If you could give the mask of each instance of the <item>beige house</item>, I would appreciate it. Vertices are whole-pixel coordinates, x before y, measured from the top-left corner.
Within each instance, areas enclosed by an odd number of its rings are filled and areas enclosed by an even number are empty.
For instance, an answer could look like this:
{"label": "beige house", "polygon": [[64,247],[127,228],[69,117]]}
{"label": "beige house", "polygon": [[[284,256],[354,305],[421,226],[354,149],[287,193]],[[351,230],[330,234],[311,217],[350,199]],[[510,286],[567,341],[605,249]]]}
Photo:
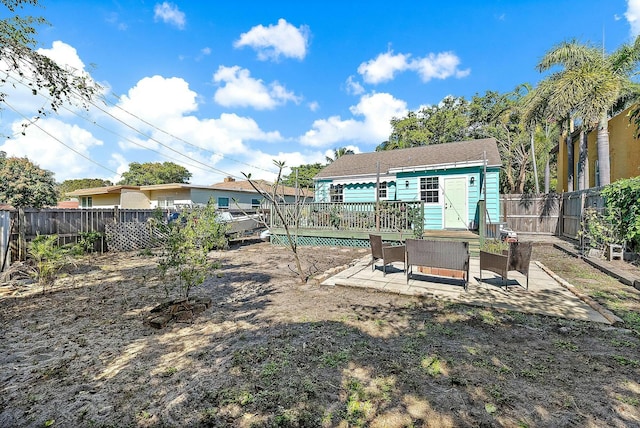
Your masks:
{"label": "beige house", "polygon": [[[144,209],[164,208],[171,209],[194,205],[205,205],[212,199],[217,209],[230,209],[255,210],[261,207],[264,202],[263,198],[251,185],[248,181],[237,181],[229,177],[223,182],[208,186],[177,183],[140,186],[114,186],[80,189],[66,194],[70,197],[78,199],[80,208],[103,208]],[[285,202],[293,202],[298,198],[306,197],[304,190],[283,186],[278,188],[278,195],[284,195]],[[270,193],[272,184],[261,180],[257,180],[253,182],[263,191]]]}

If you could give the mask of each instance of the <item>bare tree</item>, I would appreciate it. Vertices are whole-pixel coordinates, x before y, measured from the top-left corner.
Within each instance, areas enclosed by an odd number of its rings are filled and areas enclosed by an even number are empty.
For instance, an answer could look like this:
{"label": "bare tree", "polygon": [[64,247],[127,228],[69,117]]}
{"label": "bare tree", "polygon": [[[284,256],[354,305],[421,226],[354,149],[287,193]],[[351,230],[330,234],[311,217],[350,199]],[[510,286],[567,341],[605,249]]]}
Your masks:
{"label": "bare tree", "polygon": [[[274,163],[278,169],[277,178],[268,190],[261,186],[259,182],[251,179],[251,174],[243,174],[253,188],[257,192],[266,200],[271,203],[273,213],[279,218],[283,225],[285,232],[287,243],[294,257],[296,268],[296,272],[302,284],[306,282],[310,275],[305,272],[302,265],[298,251],[297,233],[292,230],[292,226],[296,231],[299,225],[299,219],[306,199],[304,196],[296,201],[296,204],[293,219],[282,210],[282,204],[285,200],[284,195],[284,186],[282,183],[282,172],[285,167],[285,163],[274,159]],[[291,225],[289,220],[294,220]],[[265,226],[268,226],[265,221]]]}

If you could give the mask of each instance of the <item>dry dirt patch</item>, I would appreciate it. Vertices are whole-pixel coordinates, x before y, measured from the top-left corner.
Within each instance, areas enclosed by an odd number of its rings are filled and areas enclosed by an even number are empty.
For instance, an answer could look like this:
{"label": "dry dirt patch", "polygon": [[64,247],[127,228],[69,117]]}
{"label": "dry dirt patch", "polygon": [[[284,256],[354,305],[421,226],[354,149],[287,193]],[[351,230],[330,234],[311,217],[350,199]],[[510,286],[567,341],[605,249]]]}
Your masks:
{"label": "dry dirt patch", "polygon": [[[192,294],[212,299],[211,307],[197,316],[193,323],[172,323],[158,330],[143,323],[151,309],[165,300],[164,281],[157,275],[155,259],[131,253],[106,255],[82,260],[75,271],[60,279],[51,293],[27,292],[0,300],[0,426],[135,426],[506,426],[640,426],[640,340],[631,330],[516,313],[496,311],[360,290],[299,284],[291,268],[294,264],[287,250],[260,242],[216,254],[223,266]],[[304,268],[320,273],[366,255],[366,250],[335,248],[303,248]]]}

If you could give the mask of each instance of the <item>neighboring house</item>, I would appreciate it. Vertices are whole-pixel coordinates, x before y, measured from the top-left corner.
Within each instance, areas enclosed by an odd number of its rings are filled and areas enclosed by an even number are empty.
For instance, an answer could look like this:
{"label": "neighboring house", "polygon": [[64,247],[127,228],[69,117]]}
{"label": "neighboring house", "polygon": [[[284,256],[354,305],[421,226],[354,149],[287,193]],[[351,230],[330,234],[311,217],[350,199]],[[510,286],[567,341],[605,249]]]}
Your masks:
{"label": "neighboring house", "polygon": [[[261,197],[247,180],[237,181],[227,177],[224,182],[215,184],[211,186],[214,192],[218,209],[227,208],[233,209],[237,208],[236,201],[244,209],[258,209],[263,201]],[[285,199],[277,202],[282,202],[293,203],[297,200],[312,200],[312,195],[302,189],[285,186],[278,186],[276,192],[277,198]],[[266,194],[271,195],[273,191],[273,184],[263,180],[252,180],[255,186]]]}
{"label": "neighboring house", "polygon": [[76,201],[59,201],[56,206],[55,208],[70,209],[75,209],[79,208],[79,201],[75,200]]}
{"label": "neighboring house", "polygon": [[116,186],[110,186],[80,189],[67,193],[66,196],[78,199],[80,208],[112,208],[117,207],[135,209],[146,209],[150,208],[150,201],[148,195],[141,191],[139,186],[128,186],[118,185]]}
{"label": "neighboring house", "polygon": [[479,223],[478,200],[486,198],[487,222],[497,223],[499,218],[499,173],[501,162],[496,139],[484,139],[458,142],[379,152],[345,155],[328,165],[315,176],[315,202],[331,202],[340,203],[376,201],[376,183],[380,182],[377,191],[380,201],[423,201],[425,209],[425,229],[474,229]]}
{"label": "neighboring house", "polygon": [[[224,182],[208,186],[177,183],[140,186],[115,186],[81,189],[68,193],[66,196],[78,198],[81,208],[112,208],[117,207],[125,209],[176,208],[193,205],[202,205],[207,204],[211,198],[216,205],[217,209],[228,209],[233,210],[240,209],[249,211],[258,209],[263,206],[264,201],[262,197],[251,185],[248,181],[236,181],[231,178],[226,178]],[[303,190],[283,186],[278,188],[278,194],[284,194],[286,202],[293,202],[304,194]],[[272,184],[262,180],[253,181],[260,189],[270,193]]]}
{"label": "neighboring house", "polygon": [[[600,186],[598,173],[597,134],[597,128],[586,133],[579,129],[572,133],[570,147],[568,145],[565,137],[561,137],[561,142],[555,149],[558,153],[558,169],[556,191],[560,193]],[[609,120],[608,130],[609,134],[610,172],[610,179],[611,183],[620,179],[636,177],[640,174],[640,140],[635,137],[636,126],[629,122],[628,109]]]}

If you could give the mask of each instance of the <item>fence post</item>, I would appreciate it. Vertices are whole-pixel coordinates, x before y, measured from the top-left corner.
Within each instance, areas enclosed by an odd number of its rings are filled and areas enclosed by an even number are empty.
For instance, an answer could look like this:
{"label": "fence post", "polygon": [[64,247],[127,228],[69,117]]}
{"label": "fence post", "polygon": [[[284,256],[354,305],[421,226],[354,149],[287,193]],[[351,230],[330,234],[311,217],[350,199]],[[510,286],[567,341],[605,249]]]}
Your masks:
{"label": "fence post", "polygon": [[118,206],[114,206],[113,213],[114,211],[114,223],[119,223],[119,210]]}
{"label": "fence post", "polygon": [[560,195],[559,210],[559,215],[558,220],[559,224],[558,229],[558,236],[563,237],[564,235],[564,218],[565,194],[563,191]]}
{"label": "fence post", "polygon": [[11,265],[10,249],[11,235],[13,222],[9,211],[0,212],[1,230],[2,232],[0,236],[0,249],[1,259],[0,261],[1,265],[0,269],[0,273],[4,271],[6,267]]}
{"label": "fence post", "polygon": [[486,235],[486,201],[482,199],[478,200],[479,223],[479,233],[480,243],[481,249],[484,244]]}
{"label": "fence post", "polygon": [[27,251],[26,246],[26,219],[24,209],[23,207],[20,207],[18,211],[18,260],[22,261],[26,260],[26,255]]}

